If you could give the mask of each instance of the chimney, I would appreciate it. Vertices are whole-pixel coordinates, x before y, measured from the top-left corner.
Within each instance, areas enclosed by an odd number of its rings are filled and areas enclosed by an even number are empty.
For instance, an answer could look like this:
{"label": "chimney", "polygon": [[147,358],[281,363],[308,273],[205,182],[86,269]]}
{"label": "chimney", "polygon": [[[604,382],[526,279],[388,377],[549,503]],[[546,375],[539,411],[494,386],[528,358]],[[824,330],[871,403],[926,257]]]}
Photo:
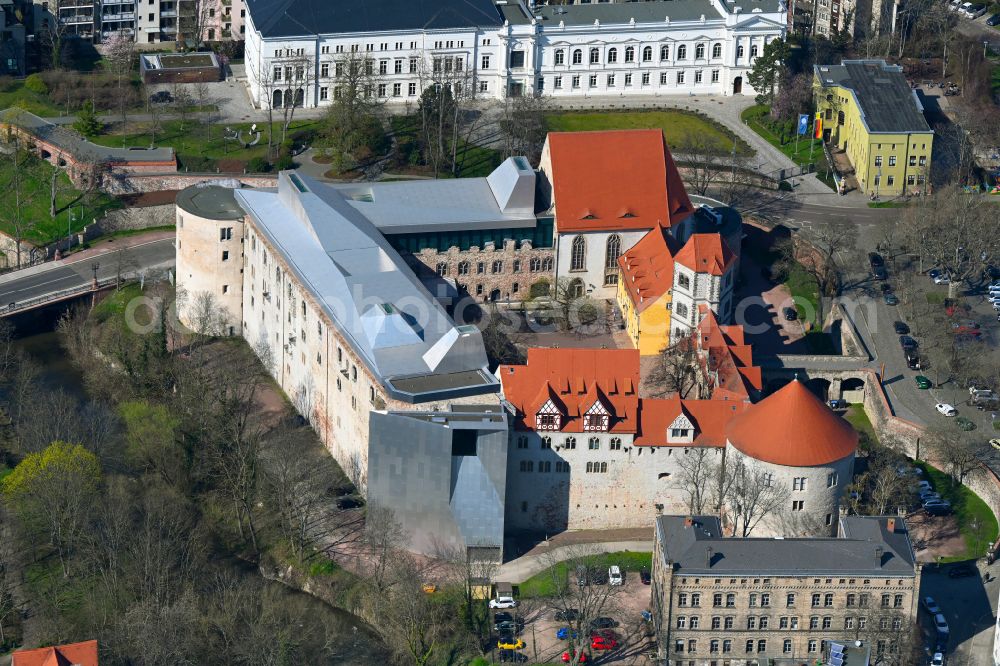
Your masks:
{"label": "chimney", "polygon": [[708,547],[706,550],[706,566],[711,569],[714,552],[712,548]]}
{"label": "chimney", "polygon": [[692,516],[686,516],[684,522],[684,526],[687,527],[692,527],[694,522]]}
{"label": "chimney", "polygon": [[887,521],[887,529],[889,533],[895,533],[896,529],[896,519],[891,517]]}
{"label": "chimney", "polygon": [[882,567],[883,551],[882,547],[875,547],[875,567],[880,570]]}

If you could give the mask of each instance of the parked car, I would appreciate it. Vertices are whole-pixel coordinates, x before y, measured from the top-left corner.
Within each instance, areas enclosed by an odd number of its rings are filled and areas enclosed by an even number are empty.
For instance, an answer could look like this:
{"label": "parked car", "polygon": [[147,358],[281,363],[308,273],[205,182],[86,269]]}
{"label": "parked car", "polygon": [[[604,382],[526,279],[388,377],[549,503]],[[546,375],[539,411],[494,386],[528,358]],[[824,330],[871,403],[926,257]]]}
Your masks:
{"label": "parked car", "polygon": [[914,370],[920,369],[919,355],[917,354],[915,350],[904,350],[904,356],[908,368]]}
{"label": "parked car", "polygon": [[936,505],[925,507],[924,508],[927,514],[935,516],[943,516],[951,514],[951,509],[950,505],[944,504],[942,505]]}
{"label": "parked car", "polygon": [[916,349],[918,345],[917,341],[912,337],[908,335],[899,335],[899,341],[901,348],[905,350],[910,349]]}
{"label": "parked car", "polygon": [[925,376],[921,375],[917,375],[915,378],[915,382],[919,390],[920,389],[930,389],[932,385],[931,380]]}
{"label": "parked car", "polygon": [[899,301],[894,293],[889,292],[883,295],[884,300],[887,305],[894,306],[898,305]]}
{"label": "parked car", "polygon": [[172,102],[173,98],[170,92],[165,90],[161,90],[154,93],[149,98],[151,103],[158,104],[164,104]]}
{"label": "parked car", "polygon": [[783,307],[782,312],[783,316],[786,321],[793,321],[797,320],[798,316],[797,309],[790,307]]}
{"label": "parked car", "polygon": [[946,273],[943,273],[933,278],[932,277],[934,284],[939,285],[947,285],[951,283],[950,275]]}
{"label": "parked car", "polygon": [[937,403],[934,408],[940,413],[948,417],[953,417],[957,415],[957,411],[954,406],[947,403]]}
{"label": "parked car", "polygon": [[522,649],[526,646],[523,640],[511,634],[503,634],[498,638],[497,647],[500,649],[517,650]]}
{"label": "parked car", "polygon": [[979,571],[974,565],[968,564],[960,564],[952,567],[948,572],[948,576],[951,578],[959,578],[964,577],[979,576]]}
{"label": "parked car", "polygon": [[518,602],[510,596],[499,596],[489,601],[489,607],[492,609],[504,609],[515,608],[518,604]]}
{"label": "parked car", "polygon": [[577,584],[580,588],[586,586],[589,582],[589,578],[588,571],[587,567],[581,564],[576,567],[576,576]]}
{"label": "parked car", "polygon": [[579,612],[578,609],[572,608],[565,609],[556,611],[555,616],[554,615],[556,621],[565,621],[567,622],[576,620],[579,616]]}
{"label": "parked car", "polygon": [[930,666],[944,666],[944,657],[942,652],[935,652],[932,657],[930,664]]}
{"label": "parked car", "polygon": [[887,272],[883,266],[876,266],[872,268],[872,273],[873,277],[877,280],[887,280],[888,276]]}
{"label": "parked car", "polygon": [[868,255],[870,265],[873,269],[878,266],[884,266],[884,258],[879,254],[873,252]]}
{"label": "parked car", "polygon": [[521,632],[523,625],[512,620],[499,622],[494,624],[494,630],[501,635],[515,635]]}
{"label": "parked car", "polygon": [[848,406],[848,402],[843,399],[830,399],[829,404],[830,408],[834,410],[842,409],[846,409]]}
{"label": "parked car", "polygon": [[990,439],[989,442],[990,446],[995,449],[1000,450],[1000,438],[993,438],[995,439]]}
{"label": "parked car", "polygon": [[556,636],[558,640],[567,640],[571,637],[575,639],[577,636],[577,632],[569,627],[561,627],[556,631]]}
{"label": "parked car", "polygon": [[595,567],[590,570],[589,574],[591,583],[597,585],[602,585],[608,583],[608,570],[601,567]]}
{"label": "parked car", "polygon": [[611,565],[608,570],[608,576],[609,584],[613,586],[621,586],[624,582],[624,577],[618,565]]}
{"label": "parked car", "polygon": [[529,656],[516,650],[502,649],[498,651],[498,660],[502,663],[525,663],[529,661]]}
{"label": "parked car", "polygon": [[937,269],[931,269],[928,273],[929,278],[933,280],[938,277],[942,275],[943,273],[941,270]]}
{"label": "parked car", "polygon": [[[563,652],[561,659],[564,663],[569,663],[576,655],[576,650],[569,650]],[[576,663],[588,663],[588,658],[586,653],[580,653]]]}
{"label": "parked car", "polygon": [[592,634],[591,639],[591,649],[596,650],[614,650],[618,645],[617,637],[613,632],[605,631],[604,632]]}
{"label": "parked car", "polygon": [[921,602],[926,611],[932,616],[937,615],[942,613],[941,609],[936,602],[931,596],[924,596]]}
{"label": "parked car", "polygon": [[591,621],[591,630],[612,629],[618,626],[618,622],[611,618],[602,616],[596,618]]}
{"label": "parked car", "polygon": [[932,490],[932,487],[929,481],[925,480],[919,480],[916,485],[918,492],[922,492],[925,490]]}
{"label": "parked car", "polygon": [[895,321],[893,325],[896,334],[901,335],[910,333],[910,329],[908,325],[901,321]]}
{"label": "parked car", "polygon": [[651,577],[650,572],[647,568],[642,568],[639,574],[641,583],[645,585],[651,585]]}
{"label": "parked car", "polygon": [[948,634],[950,630],[944,615],[939,613],[935,615],[933,619],[936,630],[941,634]]}

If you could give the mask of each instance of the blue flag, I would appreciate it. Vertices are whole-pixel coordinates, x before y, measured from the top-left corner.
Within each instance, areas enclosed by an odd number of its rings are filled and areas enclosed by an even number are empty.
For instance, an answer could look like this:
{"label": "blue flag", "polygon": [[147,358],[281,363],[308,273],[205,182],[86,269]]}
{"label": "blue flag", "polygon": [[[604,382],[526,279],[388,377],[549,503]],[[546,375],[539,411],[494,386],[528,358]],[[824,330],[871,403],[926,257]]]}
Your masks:
{"label": "blue flag", "polygon": [[800,114],[798,119],[797,135],[804,135],[808,133],[809,118],[809,114]]}

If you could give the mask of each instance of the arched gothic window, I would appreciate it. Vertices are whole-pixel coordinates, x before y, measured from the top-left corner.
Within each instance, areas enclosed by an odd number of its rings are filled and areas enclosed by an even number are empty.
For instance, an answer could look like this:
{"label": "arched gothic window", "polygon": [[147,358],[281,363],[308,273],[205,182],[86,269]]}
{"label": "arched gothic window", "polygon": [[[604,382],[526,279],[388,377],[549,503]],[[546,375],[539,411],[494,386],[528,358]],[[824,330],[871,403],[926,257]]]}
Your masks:
{"label": "arched gothic window", "polygon": [[571,261],[570,270],[585,270],[586,240],[582,235],[577,235],[572,242],[571,255]]}
{"label": "arched gothic window", "polygon": [[617,266],[617,261],[621,253],[621,238],[618,234],[613,234],[608,237],[606,245],[606,258],[605,267],[609,269],[616,268]]}

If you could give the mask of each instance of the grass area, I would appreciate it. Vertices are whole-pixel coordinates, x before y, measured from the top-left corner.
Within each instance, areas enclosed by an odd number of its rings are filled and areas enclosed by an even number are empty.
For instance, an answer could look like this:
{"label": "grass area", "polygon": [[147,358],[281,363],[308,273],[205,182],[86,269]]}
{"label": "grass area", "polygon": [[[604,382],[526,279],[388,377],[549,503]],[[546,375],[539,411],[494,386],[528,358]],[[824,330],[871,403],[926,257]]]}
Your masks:
{"label": "grass area", "polygon": [[569,569],[582,562],[589,567],[607,567],[613,564],[620,566],[627,577],[630,573],[635,576],[640,569],[651,567],[652,553],[623,551],[607,554],[597,554],[569,561],[560,562],[527,579],[518,586],[519,594],[521,598],[534,598],[551,596],[556,593],[556,581],[566,580],[570,573]]}
{"label": "grass area", "polygon": [[92,310],[92,315],[98,321],[105,321],[113,316],[123,314],[128,303],[133,299],[142,295],[142,291],[138,283],[131,283],[124,286],[116,292],[111,294],[98,303]]}
{"label": "grass area", "polygon": [[52,102],[46,95],[42,95],[32,92],[25,87],[22,80],[12,84],[0,92],[0,110],[12,107],[18,107],[39,116],[63,116],[63,110]]}
{"label": "grass area", "polygon": [[996,541],[1000,528],[994,515],[985,502],[965,486],[956,482],[947,474],[919,460],[916,464],[922,469],[926,478],[933,484],[935,490],[952,505],[959,529],[966,543],[966,552],[958,556],[942,558],[943,563],[966,560],[981,557],[989,545]]}
{"label": "grass area", "polygon": [[946,297],[944,293],[936,293],[932,292],[926,294],[926,299],[928,304],[935,305],[943,305]]}
{"label": "grass area", "polygon": [[[400,171],[407,174],[432,175],[431,168],[420,163],[420,122],[418,116],[394,116],[390,119],[391,129],[396,139],[398,148],[398,164],[391,167],[391,171]],[[503,160],[501,153],[496,150],[479,146],[459,140],[456,158],[458,177],[483,177],[489,175]],[[452,178],[451,170],[443,170],[438,174],[439,178]],[[383,183],[391,179],[382,179]]]}
{"label": "grass area", "polygon": [[793,298],[800,318],[804,322],[814,325],[818,325],[819,310],[819,291],[814,280],[799,263],[795,263],[790,271],[785,284],[790,291]]}
{"label": "grass area", "polygon": [[[264,158],[267,151],[267,123],[259,123],[260,138],[257,145],[244,148],[238,141],[224,139],[226,126],[241,133],[244,140],[252,140],[254,135],[250,135],[250,123],[238,123],[221,125],[204,123],[194,117],[183,121],[175,119],[161,122],[161,127],[155,132],[155,145],[173,147],[182,166],[192,171],[204,170],[213,171],[223,163],[228,163],[237,170],[254,158]],[[147,123],[129,123],[127,134],[117,133],[104,134],[91,139],[94,143],[112,147],[149,146],[154,136],[151,130],[151,124]],[[319,122],[311,119],[292,122],[288,133],[289,137],[309,133],[317,128]],[[274,144],[280,143],[281,138],[280,122],[275,122],[274,133]]]}
{"label": "grass area", "polygon": [[870,202],[866,205],[870,208],[903,208],[908,206],[909,204],[905,202],[895,201],[887,201],[881,202]]}
{"label": "grass area", "polygon": [[[1000,94],[1000,65],[997,65],[992,68],[991,73],[991,87],[993,95]],[[995,27],[995,29],[1000,30],[1000,27]]]}
{"label": "grass area", "polygon": [[738,154],[745,156],[753,155],[754,151],[748,144],[721,125],[697,113],[680,110],[658,110],[621,112],[616,111],[598,112],[571,112],[546,115],[545,121],[548,131],[569,132],[626,129],[660,129],[664,132],[668,145],[680,143],[685,137],[705,134],[716,137],[724,146],[731,146],[735,139]]}
{"label": "grass area", "polygon": [[[45,245],[65,236],[71,230],[76,233],[94,219],[102,217],[105,211],[120,207],[120,203],[112,197],[96,192],[86,195],[75,189],[65,172],[40,159],[32,158],[19,169],[21,179],[21,219],[27,221],[23,227],[24,239],[38,245]],[[10,161],[5,160],[0,165],[0,231],[15,236],[15,226],[11,219],[16,208],[13,181],[13,167]],[[57,171],[56,217],[50,216],[51,180],[53,173]]]}
{"label": "grass area", "polygon": [[791,159],[797,164],[819,163],[825,163],[821,142],[813,140],[808,136],[800,137],[797,142],[794,134],[787,135],[782,137],[769,126],[768,118],[769,108],[762,105],[755,105],[745,110],[741,115],[742,120],[759,135]]}
{"label": "grass area", "polygon": [[878,441],[874,428],[863,407],[861,404],[852,404],[846,411],[845,418],[858,432],[864,434],[872,441]]}

